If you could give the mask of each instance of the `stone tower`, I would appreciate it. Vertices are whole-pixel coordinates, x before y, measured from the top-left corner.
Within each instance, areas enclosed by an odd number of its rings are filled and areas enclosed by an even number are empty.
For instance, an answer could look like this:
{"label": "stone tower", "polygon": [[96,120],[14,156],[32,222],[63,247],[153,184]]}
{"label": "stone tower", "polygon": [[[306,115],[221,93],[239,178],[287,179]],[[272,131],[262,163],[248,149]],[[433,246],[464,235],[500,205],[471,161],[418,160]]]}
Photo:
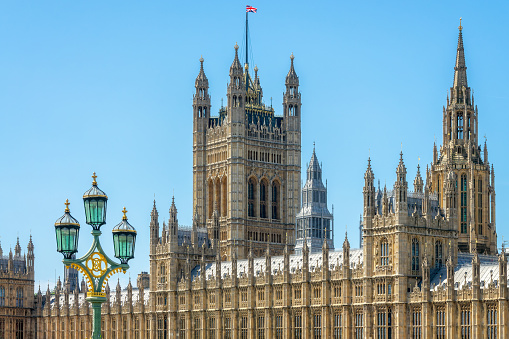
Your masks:
{"label": "stone tower", "polygon": [[227,89],[227,105],[220,108],[218,116],[211,117],[209,87],[201,59],[200,71],[195,82],[196,91],[193,98],[193,203],[200,218],[196,221],[200,227],[207,227],[211,241],[218,240],[221,259],[230,259],[234,247],[239,258],[247,258],[250,240],[253,244],[253,255],[258,256],[263,255],[269,243],[273,254],[282,254],[286,243],[293,247],[295,218],[299,208],[301,145],[301,98],[298,90],[299,80],[294,68],[294,58],[292,53],[290,69],[285,81],[286,89],[283,98],[283,115],[276,115],[274,108],[263,103],[263,93],[258,75],[258,68],[254,67],[254,77],[250,75],[247,63],[243,68],[238,57],[238,45],[235,45],[235,56],[229,72],[230,80]]}
{"label": "stone tower", "polygon": [[[495,182],[493,166],[489,165],[487,145],[485,140],[483,153],[478,142],[478,110],[474,103],[473,91],[468,87],[462,33],[462,27],[460,24],[454,75],[454,81],[447,99],[447,106],[443,108],[443,144],[438,152],[435,144],[433,154],[433,162],[431,166],[431,180],[430,191],[437,194],[441,209],[454,207],[457,221],[459,251],[496,254],[496,243],[497,239],[495,217]],[[454,184],[458,190],[458,199],[454,201],[447,201],[447,180],[452,178],[449,173],[454,172]]]}
{"label": "stone tower", "polygon": [[322,169],[318,161],[314,148],[313,153],[307,169],[306,183],[302,189],[302,207],[296,218],[296,254],[302,254],[303,242],[307,242],[310,253],[321,251],[325,239],[330,250],[334,250],[333,237],[333,216],[329,211],[327,205],[327,187],[323,185],[322,176]]}

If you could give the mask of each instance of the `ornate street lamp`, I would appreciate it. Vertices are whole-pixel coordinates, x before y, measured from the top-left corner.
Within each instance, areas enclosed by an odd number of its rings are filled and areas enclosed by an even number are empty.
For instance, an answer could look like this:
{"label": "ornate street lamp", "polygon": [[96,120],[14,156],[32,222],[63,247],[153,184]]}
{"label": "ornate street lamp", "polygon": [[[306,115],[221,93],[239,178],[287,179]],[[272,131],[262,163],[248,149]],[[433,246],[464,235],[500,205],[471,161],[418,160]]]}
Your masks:
{"label": "ornate street lamp", "polygon": [[122,221],[112,230],[116,258],[120,259],[121,263],[116,263],[105,254],[99,240],[101,234],[100,227],[106,223],[106,217],[107,195],[97,187],[96,176],[94,171],[92,187],[83,196],[86,218],[86,223],[92,226],[93,243],[88,252],[82,257],[78,259],[71,259],[73,254],[78,251],[79,222],[70,215],[69,203],[66,199],[65,214],[55,222],[55,229],[57,244],[57,251],[64,255],[63,263],[67,268],[72,267],[80,271],[87,281],[88,289],[86,300],[91,303],[93,311],[93,328],[92,339],[101,339],[101,304],[107,300],[104,290],[109,277],[113,274],[121,271],[125,272],[129,268],[128,261],[134,257],[136,230],[127,221],[126,210],[124,206]]}

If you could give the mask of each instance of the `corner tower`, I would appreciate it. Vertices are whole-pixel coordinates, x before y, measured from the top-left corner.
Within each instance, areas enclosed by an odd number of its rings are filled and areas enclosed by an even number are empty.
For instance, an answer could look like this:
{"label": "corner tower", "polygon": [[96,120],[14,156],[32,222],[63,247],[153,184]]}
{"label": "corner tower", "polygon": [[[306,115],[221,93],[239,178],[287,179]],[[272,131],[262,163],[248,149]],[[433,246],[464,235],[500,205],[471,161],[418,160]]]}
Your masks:
{"label": "corner tower", "polygon": [[[263,103],[263,94],[257,67],[254,68],[254,78],[250,75],[248,65],[241,66],[236,43],[234,59],[229,71],[230,79],[227,89],[227,105],[220,108],[217,116],[210,116],[210,98],[208,94],[208,85],[201,60],[200,72],[196,80],[196,92],[193,99],[193,202],[197,212],[202,218],[198,221],[202,227],[207,227],[210,239],[218,239],[221,260],[230,260],[234,250],[240,259],[246,258],[251,242],[254,256],[262,256],[269,243],[273,255],[282,254],[287,243],[293,251],[295,218],[299,208],[301,145],[299,80],[294,67],[294,58],[292,53],[290,69],[285,82],[286,90],[283,96],[283,111],[279,116],[271,105]],[[219,221],[219,233],[214,223],[214,215]]]}
{"label": "corner tower", "polygon": [[334,250],[333,235],[333,216],[329,211],[327,205],[327,187],[323,185],[322,176],[322,169],[319,163],[314,148],[313,153],[307,169],[307,175],[306,182],[302,190],[302,207],[296,218],[296,254],[302,254],[303,243],[307,241],[307,246],[311,253],[321,251],[325,240],[328,248]]}
{"label": "corner tower", "polygon": [[[457,225],[459,250],[466,252],[475,252],[492,254],[496,253],[496,243],[497,239],[495,217],[495,193],[493,169],[489,166],[487,145],[485,141],[483,152],[478,142],[478,110],[474,103],[473,91],[468,87],[462,32],[463,28],[460,21],[453,85],[447,98],[447,106],[443,108],[443,143],[438,153],[435,145],[431,170],[431,190],[438,195],[438,200],[441,208],[449,208],[454,204]],[[447,180],[454,177],[458,200],[452,203],[447,201]]]}

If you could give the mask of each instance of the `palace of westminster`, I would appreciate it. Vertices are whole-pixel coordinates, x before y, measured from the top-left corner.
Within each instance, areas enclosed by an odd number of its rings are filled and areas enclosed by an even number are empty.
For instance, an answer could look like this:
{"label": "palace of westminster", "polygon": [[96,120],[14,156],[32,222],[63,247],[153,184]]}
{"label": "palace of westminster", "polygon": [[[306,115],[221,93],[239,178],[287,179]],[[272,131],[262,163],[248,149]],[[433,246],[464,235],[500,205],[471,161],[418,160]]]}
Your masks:
{"label": "palace of westminster", "polygon": [[[376,185],[370,158],[364,176],[361,248],[353,250],[346,235],[341,250],[333,249],[333,216],[327,206],[327,186],[323,184],[322,169],[314,149],[306,173],[306,182],[301,188],[301,113],[301,96],[293,55],[285,82],[282,116],[262,102],[263,93],[257,67],[251,75],[248,66],[240,63],[236,44],[227,92],[227,105],[212,117],[208,83],[202,58],[193,98],[193,193],[194,215],[191,228],[179,225],[175,200],[171,203],[168,222],[160,225],[155,201],[150,216],[150,269],[138,275],[136,286],[106,288],[107,301],[102,307],[102,338],[158,339],[175,338],[279,339],[362,338],[509,338],[509,302],[506,252],[498,251],[495,217],[495,177],[493,165],[489,164],[487,145],[479,146],[478,115],[472,91],[467,82],[462,30],[460,24],[453,83],[443,113],[443,144],[433,147],[433,161],[426,169],[424,182],[419,168],[410,190],[402,152],[396,170],[396,180],[391,191]],[[4,256],[0,247],[0,338],[81,339],[91,336],[92,311],[86,299],[87,287],[70,268],[53,291],[34,291],[34,245],[30,239],[27,254],[22,256],[19,240],[14,252]]]}

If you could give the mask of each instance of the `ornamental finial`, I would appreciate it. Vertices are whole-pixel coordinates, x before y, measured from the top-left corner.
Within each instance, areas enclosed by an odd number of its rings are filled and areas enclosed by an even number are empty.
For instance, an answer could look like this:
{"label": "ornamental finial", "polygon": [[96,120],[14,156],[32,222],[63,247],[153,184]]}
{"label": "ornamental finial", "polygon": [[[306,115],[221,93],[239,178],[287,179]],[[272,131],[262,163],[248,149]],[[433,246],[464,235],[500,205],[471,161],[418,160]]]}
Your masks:
{"label": "ornamental finial", "polygon": [[460,26],[458,27],[460,31],[461,31],[463,27],[462,28],[461,21],[462,21],[462,17],[460,17]]}
{"label": "ornamental finial", "polygon": [[68,207],[70,204],[67,198],[66,201],[64,204],[66,205],[65,212],[68,213],[70,212],[69,207]]}
{"label": "ornamental finial", "polygon": [[124,205],[122,212],[123,212],[123,218],[121,219],[126,220],[127,220],[127,216],[126,215],[127,211]]}
{"label": "ornamental finial", "polygon": [[292,61],[293,61],[295,57],[294,56],[293,52],[292,51],[290,58]]}
{"label": "ornamental finial", "polygon": [[92,179],[93,177],[93,181],[92,185],[95,186],[97,185],[96,178],[97,178],[96,173],[97,172],[93,172]]}

